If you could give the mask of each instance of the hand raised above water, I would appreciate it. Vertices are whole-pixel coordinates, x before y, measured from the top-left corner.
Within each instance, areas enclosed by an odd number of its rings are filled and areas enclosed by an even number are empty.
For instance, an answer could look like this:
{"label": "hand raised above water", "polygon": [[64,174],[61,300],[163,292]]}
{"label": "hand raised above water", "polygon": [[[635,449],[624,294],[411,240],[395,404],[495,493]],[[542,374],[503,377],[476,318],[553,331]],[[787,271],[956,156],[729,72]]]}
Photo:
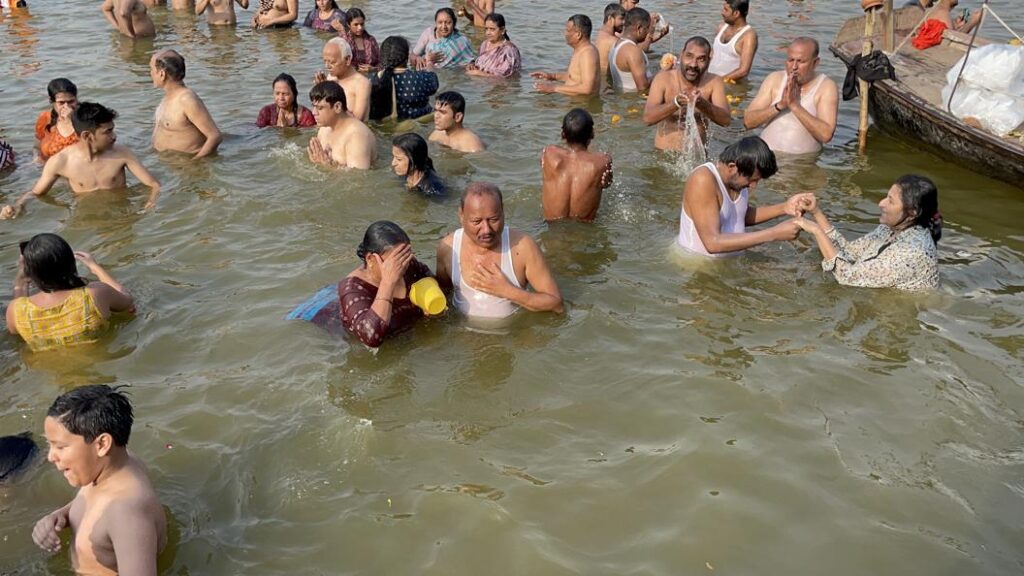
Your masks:
{"label": "hand raised above water", "polygon": [[799,217],[808,212],[814,212],[817,208],[816,198],[813,193],[807,192],[795,194],[786,200],[785,207],[785,213],[790,216],[795,217]]}
{"label": "hand raised above water", "polygon": [[51,553],[59,551],[61,546],[60,533],[68,524],[68,516],[66,510],[62,508],[45,516],[36,523],[32,532],[32,538],[35,544],[41,548]]}

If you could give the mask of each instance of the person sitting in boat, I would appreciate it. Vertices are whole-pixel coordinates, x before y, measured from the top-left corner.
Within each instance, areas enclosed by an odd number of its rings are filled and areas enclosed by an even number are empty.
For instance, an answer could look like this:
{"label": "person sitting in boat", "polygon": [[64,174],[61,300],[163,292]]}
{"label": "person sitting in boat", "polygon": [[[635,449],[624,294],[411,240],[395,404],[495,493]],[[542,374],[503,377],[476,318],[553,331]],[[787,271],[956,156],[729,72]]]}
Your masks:
{"label": "person sitting in boat", "polygon": [[840,284],[852,286],[886,288],[917,291],[937,288],[939,279],[938,270],[937,244],[942,234],[942,220],[938,207],[938,192],[934,183],[926,177],[915,175],[905,175],[896,180],[885,198],[880,201],[880,224],[875,230],[850,243],[835,229],[814,201],[807,209],[814,219],[799,218],[795,220],[800,227],[814,236],[823,257],[822,269],[832,273]]}
{"label": "person sitting in boat", "polygon": [[819,61],[819,45],[812,37],[798,37],[788,47],[786,70],[773,72],[767,76],[744,114],[744,126],[748,129],[764,127],[760,136],[774,152],[801,154],[817,152],[832,139],[836,128],[838,109],[838,90],[835,82],[822,73],[816,71]]}
{"label": "person sitting in boat", "polygon": [[922,50],[941,44],[944,31],[948,29],[963,33],[970,33],[980,22],[982,10],[979,10],[971,16],[966,8],[961,15],[954,20],[951,11],[958,6],[959,0],[937,0],[934,7],[929,13],[928,20],[923,23],[912,41],[913,47]]}
{"label": "person sitting in boat", "polygon": [[338,284],[341,320],[345,330],[366,345],[375,348],[380,346],[386,338],[412,327],[419,320],[424,317],[424,311],[410,300],[410,287],[421,279],[433,276],[428,266],[418,261],[413,254],[409,237],[397,224],[389,221],[376,221],[368,227],[356,252],[362,263]]}

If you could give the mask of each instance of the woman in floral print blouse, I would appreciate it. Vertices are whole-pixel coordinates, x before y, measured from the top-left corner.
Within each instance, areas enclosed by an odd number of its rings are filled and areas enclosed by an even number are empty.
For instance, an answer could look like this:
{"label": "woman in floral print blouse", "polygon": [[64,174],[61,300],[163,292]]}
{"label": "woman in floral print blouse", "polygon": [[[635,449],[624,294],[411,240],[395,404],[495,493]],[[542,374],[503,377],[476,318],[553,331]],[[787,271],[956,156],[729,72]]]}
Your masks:
{"label": "woman in floral print blouse", "polygon": [[803,218],[796,219],[802,228],[813,235],[823,256],[822,268],[832,273],[840,284],[865,287],[889,287],[905,290],[928,290],[938,287],[938,271],[937,244],[942,232],[942,220],[938,207],[938,192],[934,183],[926,177],[915,175],[906,175],[899,178],[879,205],[881,210],[880,225],[875,230],[849,243],[834,228],[815,202],[806,209],[813,215],[813,221]]}

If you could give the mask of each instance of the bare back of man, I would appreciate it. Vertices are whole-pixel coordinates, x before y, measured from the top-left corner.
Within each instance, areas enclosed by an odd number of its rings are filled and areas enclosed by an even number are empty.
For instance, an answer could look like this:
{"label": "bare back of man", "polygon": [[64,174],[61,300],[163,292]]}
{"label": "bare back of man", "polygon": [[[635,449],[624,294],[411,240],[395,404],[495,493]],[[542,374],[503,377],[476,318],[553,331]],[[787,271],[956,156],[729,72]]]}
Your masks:
{"label": "bare back of man", "polygon": [[[685,117],[688,100],[687,94],[691,94],[695,90],[699,90],[702,99],[719,109],[729,113],[724,84],[720,77],[705,73],[696,86],[686,80],[678,69],[660,71],[652,82],[648,99],[648,110],[656,106],[665,106],[672,104],[675,109],[670,116],[659,121],[655,134],[655,147],[660,150],[680,150],[686,134],[685,125]],[[696,123],[702,142],[707,142],[707,131],[708,119],[699,107],[695,107]]]}
{"label": "bare back of man", "polygon": [[131,38],[150,37],[155,36],[155,26],[147,11],[146,5],[140,0],[105,0],[101,7],[107,20],[122,34]]}
{"label": "bare back of man", "polygon": [[374,134],[365,124],[353,119],[347,122],[340,128],[322,127],[318,130],[317,138],[325,152],[329,153],[331,159],[336,166],[347,168],[369,169],[376,157],[376,140]]}
{"label": "bare back of man", "polygon": [[176,151],[194,154],[202,149],[206,141],[206,137],[199,129],[190,117],[197,108],[202,107],[203,111],[206,107],[191,88],[184,87],[180,90],[165,95],[155,113],[155,123],[152,144],[157,151]]}
{"label": "bare back of man", "polygon": [[542,151],[541,162],[543,175],[542,200],[545,221],[567,218],[591,221],[595,218],[600,204],[603,189],[611,184],[611,156],[605,153],[566,149],[555,145],[549,145]]}
{"label": "bare back of man", "polygon": [[609,54],[619,39],[614,33],[607,32],[603,29],[599,29],[597,34],[596,45],[599,56],[600,69],[603,77],[607,74],[609,66]]}
{"label": "bare back of man", "polygon": [[195,14],[200,15],[205,11],[209,25],[236,25],[237,19],[234,6],[236,2],[242,9],[247,9],[249,5],[249,0],[198,0],[195,7]]}

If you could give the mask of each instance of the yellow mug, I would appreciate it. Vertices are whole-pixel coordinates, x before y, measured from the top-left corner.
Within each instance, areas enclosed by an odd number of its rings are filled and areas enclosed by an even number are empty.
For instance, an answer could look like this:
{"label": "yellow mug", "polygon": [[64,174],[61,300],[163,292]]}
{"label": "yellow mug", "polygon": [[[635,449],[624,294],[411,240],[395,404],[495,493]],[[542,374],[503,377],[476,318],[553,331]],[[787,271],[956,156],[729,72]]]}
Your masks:
{"label": "yellow mug", "polygon": [[413,284],[409,290],[409,298],[412,303],[423,310],[428,315],[437,315],[443,313],[447,308],[447,300],[436,279],[428,276],[421,279]]}

